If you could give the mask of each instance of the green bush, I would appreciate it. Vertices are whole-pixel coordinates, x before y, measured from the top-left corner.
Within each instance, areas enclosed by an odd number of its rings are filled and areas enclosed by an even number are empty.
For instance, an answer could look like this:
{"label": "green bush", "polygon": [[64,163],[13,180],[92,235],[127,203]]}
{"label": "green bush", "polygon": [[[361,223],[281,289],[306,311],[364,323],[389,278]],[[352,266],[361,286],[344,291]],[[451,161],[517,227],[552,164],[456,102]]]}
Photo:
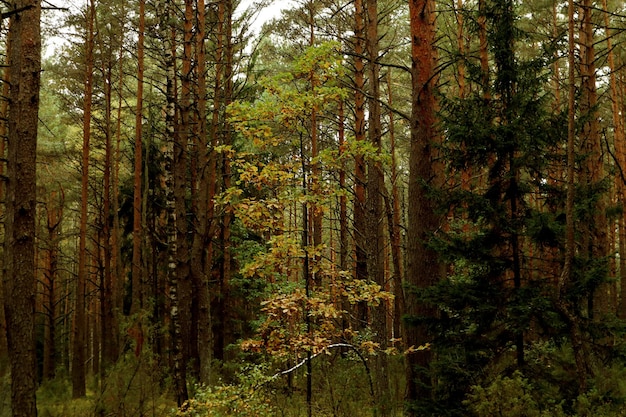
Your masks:
{"label": "green bush", "polygon": [[477,417],[503,416],[512,417],[556,417],[565,416],[560,404],[555,405],[543,406],[539,404],[535,396],[536,391],[530,382],[524,378],[521,372],[517,371],[510,377],[504,377],[498,376],[488,387],[474,386],[464,403]]}

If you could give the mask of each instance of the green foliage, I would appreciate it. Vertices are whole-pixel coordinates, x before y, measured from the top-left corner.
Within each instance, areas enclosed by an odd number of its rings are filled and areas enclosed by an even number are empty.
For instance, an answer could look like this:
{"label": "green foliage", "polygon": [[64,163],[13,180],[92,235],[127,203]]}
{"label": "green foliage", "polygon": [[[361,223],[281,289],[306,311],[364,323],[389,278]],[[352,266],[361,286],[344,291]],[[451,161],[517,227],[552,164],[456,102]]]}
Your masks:
{"label": "green foliage", "polygon": [[590,416],[625,416],[624,407],[626,399],[626,389],[624,364],[619,361],[603,366],[595,377],[589,381],[591,386],[587,392],[580,394],[576,393],[577,379],[571,348],[567,345],[557,345],[553,343],[535,343],[528,352],[528,367],[523,371],[518,370],[507,376],[499,374],[480,385],[474,385],[463,403],[473,415],[480,417],[497,415],[512,416]]}
{"label": "green foliage", "polygon": [[[563,215],[564,192],[552,178],[552,163],[561,164],[554,151],[564,142],[563,129],[557,128],[561,114],[552,114],[543,85],[549,73],[546,63],[550,57],[537,52],[529,56],[518,52],[526,36],[517,26],[519,3],[506,0],[484,1],[489,57],[493,61],[488,78],[478,71],[470,73],[470,82],[479,87],[463,98],[442,98],[442,117],[445,137],[441,150],[449,162],[448,173],[453,178],[469,178],[463,185],[435,190],[443,213],[454,218],[446,232],[439,232],[431,242],[448,266],[448,277],[426,291],[407,290],[407,294],[437,306],[441,312],[440,318],[430,323],[436,338],[432,345],[437,353],[430,369],[433,374],[435,399],[412,405],[427,415],[466,415],[470,411],[478,415],[558,415],[559,401],[564,401],[564,410],[574,402],[578,393],[556,391],[554,404],[534,396],[535,384],[552,387],[552,375],[527,374],[529,342],[567,340],[569,328],[555,303],[556,283],[561,265],[564,220]],[[608,275],[607,259],[576,259],[573,288],[568,288],[570,303],[583,306]],[[598,183],[578,195],[577,218],[584,221],[593,217],[593,208],[605,190]],[[420,323],[424,318],[410,316],[408,323]],[[563,386],[577,387],[576,379],[569,379]],[[542,267],[536,270],[532,264],[536,258]],[[585,316],[582,308],[576,313]]]}
{"label": "green foliage", "polygon": [[78,399],[71,399],[71,384],[67,376],[60,376],[53,380],[46,381],[40,386],[37,395],[39,415],[46,417],[70,417],[109,416],[113,415],[123,417],[149,414],[155,416],[165,416],[169,414],[174,403],[166,399],[169,395],[166,388],[159,383],[162,379],[161,370],[148,352],[144,352],[140,357],[136,357],[131,353],[126,354],[110,369],[102,380],[94,378],[86,397]]}
{"label": "green foliage", "polygon": [[213,387],[195,386],[195,395],[176,412],[176,417],[217,417],[235,416],[246,417],[267,417],[276,415],[276,411],[266,396],[261,386],[267,383],[271,379],[266,374],[264,367],[250,365],[240,371],[235,383],[231,385],[221,385]]}
{"label": "green foliage", "polygon": [[473,387],[472,392],[468,395],[468,399],[464,402],[477,417],[484,417],[500,415],[510,417],[564,417],[565,415],[559,404],[546,408],[540,407],[535,398],[536,391],[529,381],[518,370],[510,377],[504,377],[498,376],[490,385],[485,388],[478,386]]}

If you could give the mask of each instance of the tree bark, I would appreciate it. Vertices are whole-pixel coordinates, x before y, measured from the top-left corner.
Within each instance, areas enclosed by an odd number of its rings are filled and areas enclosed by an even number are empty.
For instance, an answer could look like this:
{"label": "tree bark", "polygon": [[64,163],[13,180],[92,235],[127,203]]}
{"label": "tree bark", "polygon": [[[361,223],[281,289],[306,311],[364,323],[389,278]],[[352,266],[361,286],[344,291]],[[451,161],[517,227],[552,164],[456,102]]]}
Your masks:
{"label": "tree bark", "polygon": [[57,363],[56,336],[56,322],[58,315],[56,306],[59,298],[57,294],[58,281],[57,283],[58,272],[60,229],[64,202],[63,193],[59,199],[56,191],[52,191],[48,199],[47,207],[47,222],[46,226],[47,234],[47,245],[45,259],[43,289],[43,308],[46,322],[44,333],[43,364],[42,375],[43,379],[54,379]]}
{"label": "tree bark", "polygon": [[12,4],[17,9],[25,7],[23,11],[13,14],[10,21],[9,42],[11,46],[9,59],[10,103],[8,118],[8,151],[7,164],[5,237],[4,246],[4,308],[7,326],[7,336],[9,359],[11,371],[11,407],[13,417],[32,417],[37,415],[36,401],[37,375],[34,331],[36,280],[35,249],[36,215],[36,155],[41,61],[40,2],[32,1],[16,1]]}
{"label": "tree bark", "polygon": [[87,12],[87,27],[85,48],[85,79],[83,105],[83,137],[82,160],[80,225],[79,238],[78,268],[76,294],[76,303],[74,319],[72,358],[72,398],[79,398],[85,396],[86,392],[85,370],[86,348],[86,306],[87,264],[87,230],[90,148],[91,126],[91,113],[92,103],[94,58],[93,57],[94,40],[95,0],[90,0]]}
{"label": "tree bark", "polygon": [[578,318],[575,313],[575,309],[570,306],[566,299],[568,288],[572,283],[573,277],[573,265],[576,248],[575,235],[575,214],[574,210],[575,188],[575,133],[576,129],[575,106],[576,87],[575,80],[575,58],[576,44],[574,32],[574,0],[568,0],[568,7],[568,128],[567,151],[567,169],[566,174],[567,184],[565,213],[566,217],[565,236],[565,250],[563,267],[557,284],[557,307],[568,324],[572,346],[579,382],[579,394],[587,391],[587,379],[590,374],[590,368],[588,362],[583,339]]}
{"label": "tree bark", "polygon": [[[377,158],[372,157],[367,161],[366,210],[366,252],[368,279],[373,281],[384,289],[386,285],[385,268],[385,252],[383,210],[382,198],[385,186],[382,165]],[[379,155],[382,150],[382,136],[380,94],[380,66],[377,61],[379,52],[378,25],[378,5],[377,0],[366,0],[366,49],[368,76],[368,97],[367,101],[368,119],[368,140]],[[381,353],[377,355],[375,368],[376,380],[377,411],[384,417],[390,414],[388,362],[386,354]],[[382,301],[372,309],[372,329],[374,333],[374,338],[383,352],[388,346],[387,316],[388,310],[386,302]]]}
{"label": "tree bark", "polygon": [[[586,158],[581,181],[591,188],[604,179],[604,166],[597,106],[597,82],[595,63],[594,30],[594,23],[592,19],[592,11],[594,7],[591,0],[584,0],[580,10],[582,18],[579,36],[581,44],[581,60],[580,64],[581,80],[581,112],[584,116],[581,132],[582,151]],[[602,195],[598,199],[592,213],[590,213],[589,232],[584,234],[587,239],[583,242],[584,248],[590,261],[599,261],[608,257],[608,223],[606,215],[607,203],[606,196]],[[589,296],[588,313],[590,318],[601,319],[601,316],[608,313],[607,301],[609,285],[604,282],[591,289]]]}
{"label": "tree bark", "polygon": [[[608,11],[607,0],[602,0],[606,36],[607,40],[608,61],[610,76],[611,108],[612,112],[614,131],[614,136],[613,140],[615,151],[617,161],[622,168],[626,167],[626,151],[624,142],[626,139],[626,134],[622,114],[623,102],[619,87],[619,82],[616,72],[617,68],[615,60],[615,55],[612,43],[612,36]],[[626,225],[624,221],[625,217],[623,213],[618,219],[617,225],[618,232],[619,274],[620,289],[621,293],[619,299],[620,300],[617,306],[611,306],[611,312],[617,312],[618,316],[623,319],[626,317]],[[625,185],[620,175],[616,175],[614,185],[618,204],[623,204],[625,195]],[[617,285],[611,285],[611,291],[617,293]]]}
{"label": "tree bark", "polygon": [[[428,246],[428,242],[440,225],[440,219],[435,210],[434,204],[428,193],[428,187],[434,185],[440,175],[436,165],[434,148],[440,139],[436,127],[436,85],[435,16],[435,2],[431,0],[409,0],[412,55],[412,104],[410,140],[409,171],[407,262],[407,284],[415,289],[425,289],[436,283],[441,278],[441,269],[437,253]],[[432,384],[428,370],[433,353],[428,349],[416,351],[412,350],[428,343],[432,340],[432,334],[423,320],[437,316],[437,307],[422,302],[414,296],[406,298],[406,313],[419,320],[420,324],[410,325],[406,324],[404,330],[406,346],[409,350],[405,359],[407,385],[406,400],[410,403],[431,398]],[[414,411],[410,411],[409,416],[417,416]]]}
{"label": "tree bark", "polygon": [[215,197],[215,184],[209,185],[210,173],[210,166],[208,154],[211,150],[208,141],[207,126],[206,119],[207,115],[206,98],[207,94],[206,75],[205,32],[205,5],[204,0],[197,0],[197,30],[195,54],[197,65],[197,120],[194,137],[197,151],[198,183],[195,222],[191,253],[191,270],[197,306],[197,317],[195,317],[194,329],[197,333],[198,361],[198,378],[201,383],[209,383],[211,354],[210,305],[208,286],[208,279],[212,261],[207,250],[211,237],[209,227],[209,201]]}
{"label": "tree bark", "polygon": [[100,304],[100,316],[102,347],[101,367],[104,371],[117,360],[117,346],[114,335],[114,328],[115,322],[114,318],[113,297],[112,287],[113,283],[112,248],[111,207],[112,194],[111,177],[113,155],[112,142],[112,91],[113,81],[112,77],[113,65],[113,56],[112,48],[107,48],[104,75],[105,79],[104,86],[105,112],[104,128],[105,142],[105,156],[103,178],[103,201],[102,224],[103,268],[100,290],[101,297]]}
{"label": "tree bark", "polygon": [[175,137],[173,160],[174,192],[176,217],[177,251],[177,271],[178,293],[180,305],[184,307],[179,310],[181,333],[181,341],[183,348],[183,364],[198,358],[193,357],[192,322],[192,311],[193,298],[192,281],[190,275],[190,254],[188,236],[187,188],[189,184],[189,145],[193,142],[192,135],[192,93],[192,72],[191,63],[192,59],[193,15],[193,0],[185,0],[183,27],[183,53],[181,67],[181,93],[179,105],[181,118],[178,127],[179,132]]}
{"label": "tree bark", "polygon": [[[164,45],[164,63],[166,75],[166,98],[167,102],[166,113],[166,150],[164,155],[166,176],[167,246],[168,260],[167,274],[169,289],[170,334],[173,379],[176,399],[179,407],[189,398],[186,383],[186,365],[184,361],[184,350],[180,312],[182,304],[179,298],[179,275],[185,271],[179,263],[185,254],[179,254],[179,244],[186,237],[181,235],[179,213],[181,212],[180,201],[180,179],[176,178],[180,173],[180,155],[175,155],[185,150],[186,146],[180,149],[181,141],[177,132],[176,106],[177,102],[176,85],[176,31],[171,25],[172,6],[168,0],[164,0],[164,5],[161,16],[162,38]],[[185,222],[185,209],[182,213]]]}
{"label": "tree bark", "polygon": [[[400,191],[398,185],[399,179],[397,168],[395,131],[394,115],[393,111],[389,111],[389,133],[391,161],[391,204],[388,204],[387,212],[390,219],[388,227],[390,236],[392,256],[392,260],[394,268],[393,280],[394,298],[394,309],[393,332],[394,338],[401,338],[401,318],[405,310],[405,304],[403,284],[405,274],[404,267],[404,260],[402,252],[401,227]],[[388,90],[388,103],[390,108],[393,108],[392,82],[391,69],[389,67],[387,80]]]}
{"label": "tree bark", "polygon": [[137,88],[136,95],[135,124],[134,164],[133,179],[133,229],[132,240],[133,244],[131,277],[132,281],[131,314],[135,314],[139,312],[143,306],[142,259],[142,243],[143,239],[142,226],[142,172],[143,168],[142,157],[142,148],[143,98],[144,76],[144,50],[145,16],[145,0],[139,0],[139,21],[137,47]]}
{"label": "tree bark", "polygon": [[[366,136],[365,129],[365,81],[364,56],[365,28],[363,0],[355,0],[354,59],[354,82],[355,94],[354,98],[355,116],[355,139],[357,143],[365,141]],[[355,278],[359,280],[366,280],[368,275],[367,266],[365,229],[366,230],[365,198],[366,176],[366,167],[364,155],[360,152],[355,155],[354,211],[353,228],[354,232],[356,265],[355,270]],[[357,305],[356,320],[356,329],[364,329],[368,324],[368,307],[366,303],[362,302]]]}
{"label": "tree bark", "polygon": [[[3,120],[0,120],[0,157],[5,158],[6,152],[6,141],[8,129],[8,104],[9,100],[4,99],[0,101],[0,116]],[[9,97],[10,91],[10,77],[11,71],[9,63],[11,52],[10,35],[6,40],[6,52],[5,68],[3,72],[2,87],[2,97]],[[8,357],[7,336],[6,328],[5,309],[0,307],[0,357]],[[4,181],[0,181],[0,201],[5,202],[6,189]],[[0,284],[0,303],[4,304],[5,295],[3,286]],[[0,360],[0,375],[5,375],[5,362]],[[6,175],[4,162],[0,162],[0,176]],[[9,23],[9,32],[10,30],[10,21]]]}

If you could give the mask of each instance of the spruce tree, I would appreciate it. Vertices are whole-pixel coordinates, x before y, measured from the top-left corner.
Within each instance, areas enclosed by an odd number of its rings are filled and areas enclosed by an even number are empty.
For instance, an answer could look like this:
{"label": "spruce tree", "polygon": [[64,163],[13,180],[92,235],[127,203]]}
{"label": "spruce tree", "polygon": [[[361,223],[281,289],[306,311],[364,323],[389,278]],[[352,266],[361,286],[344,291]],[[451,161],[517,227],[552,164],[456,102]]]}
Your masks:
{"label": "spruce tree", "polygon": [[449,179],[467,170],[474,173],[473,181],[459,188],[455,183],[445,183],[436,195],[441,198],[442,211],[454,214],[446,233],[438,233],[435,245],[448,265],[447,279],[420,294],[440,307],[440,317],[433,324],[437,329],[434,344],[437,358],[432,367],[437,383],[434,389],[434,403],[424,405],[429,412],[465,415],[463,400],[471,385],[481,382],[490,367],[499,366],[508,369],[525,369],[528,338],[532,325],[546,326],[540,330],[550,331],[561,325],[549,298],[554,292],[554,278],[528,268],[529,248],[539,251],[541,247],[561,245],[557,237],[562,228],[558,215],[563,206],[553,207],[548,204],[550,199],[541,197],[539,205],[530,203],[538,196],[562,197],[546,186],[545,178],[554,142],[563,143],[565,132],[554,130],[547,108],[547,94],[538,80],[547,80],[549,67],[543,53],[524,59],[516,50],[527,37],[519,28],[515,1],[495,0],[482,3],[475,21],[486,22],[475,29],[486,31],[487,52],[492,66],[485,68],[482,59],[476,63],[469,61],[468,79],[481,86],[463,98],[449,98],[442,101],[443,130],[446,134],[442,153],[449,162]]}

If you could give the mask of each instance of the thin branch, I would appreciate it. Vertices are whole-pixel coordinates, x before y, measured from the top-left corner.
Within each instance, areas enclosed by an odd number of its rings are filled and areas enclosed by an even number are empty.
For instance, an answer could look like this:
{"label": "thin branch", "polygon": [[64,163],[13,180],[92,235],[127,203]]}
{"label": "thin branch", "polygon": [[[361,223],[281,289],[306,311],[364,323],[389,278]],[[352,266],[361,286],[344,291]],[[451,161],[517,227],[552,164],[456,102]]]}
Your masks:
{"label": "thin branch", "polygon": [[14,15],[30,9],[34,7],[34,5],[29,5],[19,8],[6,12],[2,12],[1,14],[1,18],[2,20],[10,17]]}
{"label": "thin branch", "polygon": [[346,343],[336,343],[327,346],[315,354],[308,357],[292,367],[286,370],[281,371],[275,374],[264,383],[260,385],[264,385],[280,377],[288,374],[295,371],[309,362],[323,353],[327,352],[329,349],[338,348],[346,348],[354,351],[361,360],[365,368],[368,377],[369,383],[370,393],[374,398],[374,392],[373,383],[370,371],[366,360],[358,349],[353,345]]}

